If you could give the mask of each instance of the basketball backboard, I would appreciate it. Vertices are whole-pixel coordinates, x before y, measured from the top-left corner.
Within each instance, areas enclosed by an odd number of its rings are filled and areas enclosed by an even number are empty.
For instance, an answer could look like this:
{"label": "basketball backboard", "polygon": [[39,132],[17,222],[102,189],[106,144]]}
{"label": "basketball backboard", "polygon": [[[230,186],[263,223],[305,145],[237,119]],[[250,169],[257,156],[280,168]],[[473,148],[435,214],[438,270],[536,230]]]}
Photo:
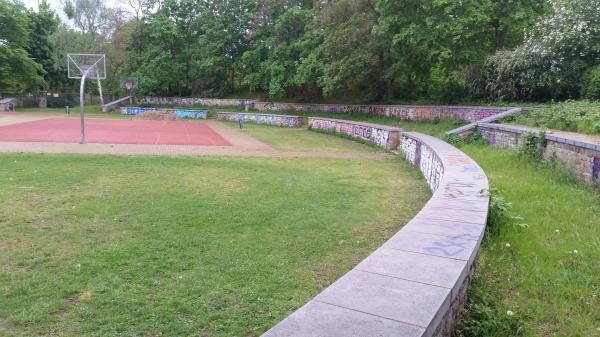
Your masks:
{"label": "basketball backboard", "polygon": [[106,79],[106,60],[104,54],[84,54],[70,53],[67,54],[68,68],[68,78],[73,79],[81,79],[87,70],[87,77],[95,79]]}

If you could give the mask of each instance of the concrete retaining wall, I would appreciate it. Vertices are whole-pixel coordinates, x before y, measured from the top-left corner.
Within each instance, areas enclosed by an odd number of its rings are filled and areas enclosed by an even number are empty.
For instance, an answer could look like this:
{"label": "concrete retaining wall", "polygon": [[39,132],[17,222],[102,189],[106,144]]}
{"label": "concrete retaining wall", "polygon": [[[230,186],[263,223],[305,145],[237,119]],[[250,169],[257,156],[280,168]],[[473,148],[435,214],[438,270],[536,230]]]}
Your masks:
{"label": "concrete retaining wall", "polygon": [[137,115],[145,112],[154,111],[168,111],[173,115],[181,118],[200,119],[207,119],[208,115],[207,112],[198,110],[173,109],[153,108],[128,107],[127,107],[121,107],[121,114],[126,115]]}
{"label": "concrete retaining wall", "polygon": [[[456,318],[465,300],[467,286],[472,276],[474,263],[485,229],[489,202],[487,178],[482,170],[471,158],[452,146],[436,138],[418,133],[401,132],[401,152],[410,162],[422,171],[433,193],[432,198],[419,213],[395,235],[354,268],[299,309],[265,333],[264,337],[372,337],[450,336]],[[355,123],[361,128],[363,123]]]}
{"label": "concrete retaining wall", "polygon": [[304,123],[303,117],[299,116],[282,115],[266,114],[250,113],[234,112],[218,112],[218,119],[226,120],[231,121],[238,121],[241,116],[245,122],[250,122],[260,124],[265,124],[286,127],[302,127]]}
{"label": "concrete retaining wall", "polygon": [[289,110],[302,112],[319,111],[334,113],[358,113],[388,117],[406,120],[432,121],[438,119],[462,119],[472,123],[506,111],[512,108],[496,107],[456,106],[432,106],[410,105],[365,105],[343,104],[311,104],[297,103],[263,102],[254,100],[236,99],[194,98],[170,97],[154,97],[148,96],[141,99],[141,104],[180,105],[231,106],[245,106],[247,110],[252,108],[260,111]]}
{"label": "concrete retaining wall", "polygon": [[254,101],[253,100],[239,99],[229,99],[207,98],[176,97],[166,97],[146,96],[141,99],[140,103],[146,105],[170,105],[189,106],[193,105],[214,106],[244,106]]}
{"label": "concrete retaining wall", "polygon": [[[545,133],[546,143],[543,155],[546,160],[557,159],[574,172],[577,177],[586,182],[598,182],[600,178],[600,144],[589,141],[569,135],[558,133]],[[484,139],[492,145],[505,148],[518,149],[522,143],[523,135],[532,130],[522,127],[510,125],[492,124],[485,123],[478,126]],[[539,133],[535,131],[531,133],[539,137]]]}
{"label": "concrete retaining wall", "polygon": [[315,117],[309,117],[309,128],[315,130],[320,130],[328,132],[342,134],[368,142],[372,143],[389,150],[398,150],[400,143],[400,133],[403,129],[388,126],[366,123],[334,119]]}
{"label": "concrete retaining wall", "polygon": [[333,113],[360,113],[364,114],[382,116],[405,120],[432,121],[436,119],[463,119],[469,122],[474,122],[505,111],[511,108],[483,107],[459,106],[421,106],[399,105],[360,105],[338,104],[310,104],[288,103],[262,102],[250,102],[249,106],[261,111],[270,110],[314,111],[323,111]]}

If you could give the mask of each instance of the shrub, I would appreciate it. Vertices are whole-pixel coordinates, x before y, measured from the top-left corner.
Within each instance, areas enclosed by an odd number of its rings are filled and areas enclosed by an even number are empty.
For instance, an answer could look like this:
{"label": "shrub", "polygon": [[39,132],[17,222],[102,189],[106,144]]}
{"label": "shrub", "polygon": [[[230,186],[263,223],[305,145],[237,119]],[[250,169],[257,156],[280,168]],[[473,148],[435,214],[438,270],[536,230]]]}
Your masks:
{"label": "shrub", "polygon": [[522,142],[518,152],[523,156],[534,160],[535,161],[541,161],[543,158],[543,152],[546,144],[545,135],[545,131],[540,131],[539,137],[530,132],[525,133],[522,138]]}
{"label": "shrub", "polygon": [[588,70],[583,76],[581,97],[594,100],[600,100],[600,65],[596,65]]}
{"label": "shrub", "polygon": [[596,134],[600,133],[600,103],[584,100],[577,101],[566,101],[549,105],[542,109],[533,111],[527,115],[525,114],[517,118],[517,122],[525,123],[531,125],[545,127],[552,129],[592,134]]}

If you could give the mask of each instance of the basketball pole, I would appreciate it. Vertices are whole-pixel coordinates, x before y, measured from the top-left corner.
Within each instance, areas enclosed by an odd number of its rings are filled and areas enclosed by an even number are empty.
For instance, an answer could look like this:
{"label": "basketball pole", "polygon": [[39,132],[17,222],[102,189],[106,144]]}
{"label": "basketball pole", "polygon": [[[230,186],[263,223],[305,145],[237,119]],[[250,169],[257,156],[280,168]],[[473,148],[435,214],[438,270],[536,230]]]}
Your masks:
{"label": "basketball pole", "polygon": [[91,67],[84,71],[82,78],[81,77],[80,90],[80,144],[85,144],[85,133],[84,112],[84,96],[85,80],[87,76],[89,71],[89,70],[93,68]]}

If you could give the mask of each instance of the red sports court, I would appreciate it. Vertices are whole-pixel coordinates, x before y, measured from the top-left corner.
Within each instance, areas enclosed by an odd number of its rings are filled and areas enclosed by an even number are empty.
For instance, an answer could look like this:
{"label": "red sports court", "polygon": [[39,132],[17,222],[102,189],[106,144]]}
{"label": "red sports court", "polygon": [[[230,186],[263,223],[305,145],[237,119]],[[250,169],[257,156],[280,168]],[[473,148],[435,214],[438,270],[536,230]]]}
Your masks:
{"label": "red sports court", "polygon": [[[87,119],[85,123],[86,131],[86,143],[134,144],[192,145],[230,146],[231,144],[204,122],[192,121],[165,121],[143,120],[115,120]],[[51,142],[78,143],[80,135],[80,119],[54,118],[40,120],[4,126],[0,126],[0,141],[35,142]]]}

